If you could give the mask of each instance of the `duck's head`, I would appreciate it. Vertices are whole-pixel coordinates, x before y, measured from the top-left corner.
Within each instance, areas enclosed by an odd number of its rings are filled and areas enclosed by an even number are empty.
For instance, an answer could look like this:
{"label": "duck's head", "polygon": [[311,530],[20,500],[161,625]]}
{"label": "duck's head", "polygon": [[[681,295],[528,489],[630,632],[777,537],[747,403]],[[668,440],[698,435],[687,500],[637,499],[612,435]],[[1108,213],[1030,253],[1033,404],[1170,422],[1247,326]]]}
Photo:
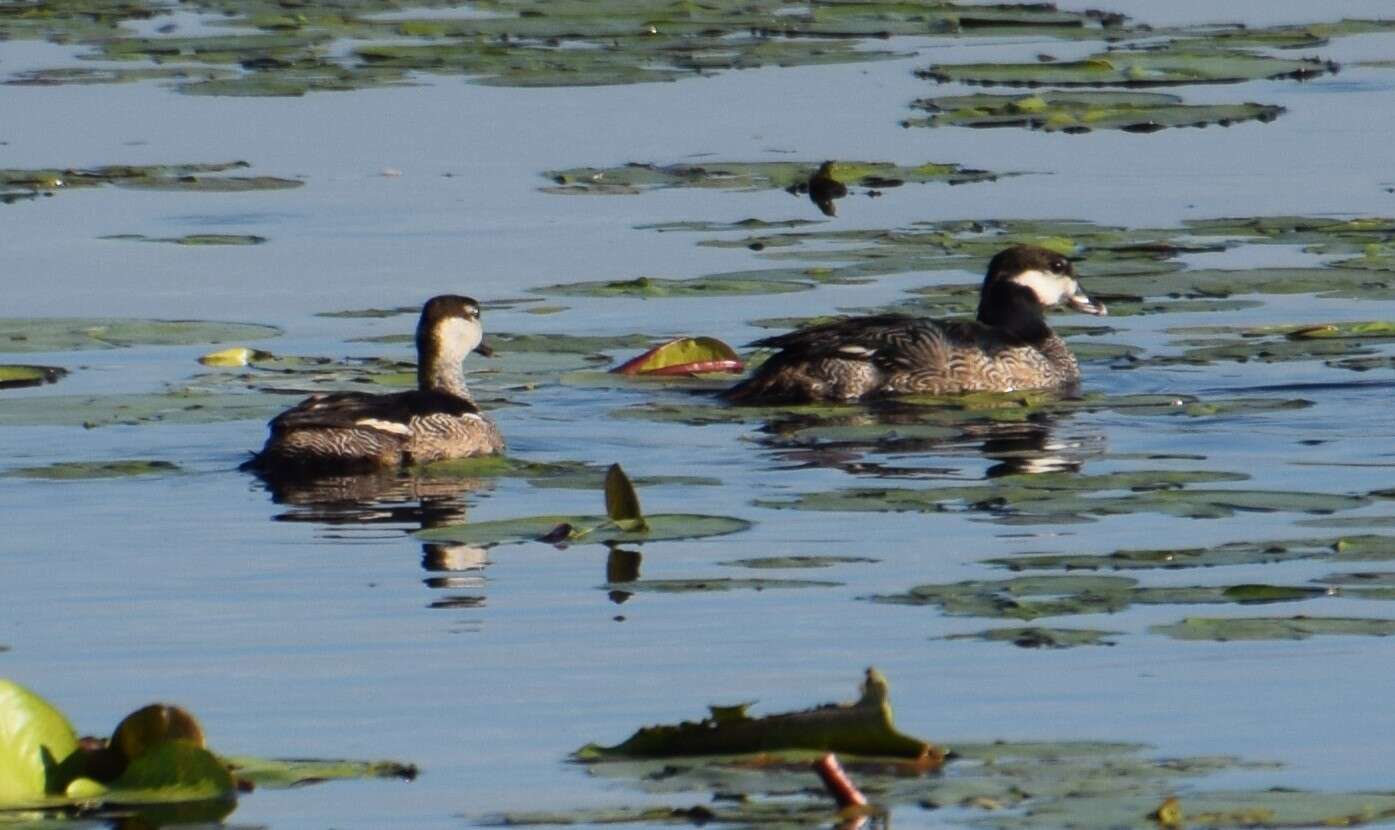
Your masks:
{"label": "duck's head", "polygon": [[441,295],[432,298],[424,304],[416,333],[416,343],[421,361],[433,358],[457,366],[472,351],[488,356],[493,352],[484,342],[478,302],[471,298],[457,295]]}
{"label": "duck's head", "polygon": [[1075,310],[1100,315],[1107,313],[1104,306],[1091,300],[1079,286],[1070,259],[1039,246],[1012,246],[996,254],[990,262],[982,288],[977,318],[981,323],[991,326],[1007,335],[1029,342],[1038,342],[1053,335],[1044,318],[1043,309],[1065,303]]}
{"label": "duck's head", "polygon": [[1029,294],[1039,308],[1046,308],[1064,304],[1075,310],[1094,315],[1103,315],[1108,312],[1103,304],[1093,301],[1079,286],[1071,260],[1058,253],[1038,246],[1020,245],[1003,250],[994,256],[989,264],[981,296],[980,320],[985,306],[1009,302],[1011,294],[1025,300]]}

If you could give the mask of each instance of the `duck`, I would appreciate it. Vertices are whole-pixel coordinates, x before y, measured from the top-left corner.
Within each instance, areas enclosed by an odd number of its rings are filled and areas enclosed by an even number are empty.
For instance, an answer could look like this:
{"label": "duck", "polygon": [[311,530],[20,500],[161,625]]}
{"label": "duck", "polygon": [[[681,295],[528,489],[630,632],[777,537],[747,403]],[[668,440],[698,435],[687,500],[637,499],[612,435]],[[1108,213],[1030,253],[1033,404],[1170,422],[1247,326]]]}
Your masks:
{"label": "duck", "polygon": [[895,313],[843,318],[756,341],[749,345],[778,350],[750,376],[721,394],[727,401],[740,404],[789,404],[823,402],[853,402],[876,397],[911,394],[943,395],[974,392],[1008,392],[1030,389],[1063,389],[1079,384],[1079,365],[1066,343],[1046,324],[1044,309],[1064,304],[1085,314],[1104,315],[1108,310],[1081,290],[1071,260],[1055,251],[1032,245],[1017,245],[998,252],[988,263],[975,319],[942,321]]}
{"label": "duck", "polygon": [[454,458],[502,453],[505,444],[497,426],[483,414],[466,387],[462,363],[470,353],[493,354],[484,342],[479,303],[469,297],[449,294],[432,297],[423,306],[414,337],[418,356],[417,389],[389,394],[346,392],[313,395],[269,421],[270,434],[264,446],[243,468],[274,476],[296,476],[382,469]]}

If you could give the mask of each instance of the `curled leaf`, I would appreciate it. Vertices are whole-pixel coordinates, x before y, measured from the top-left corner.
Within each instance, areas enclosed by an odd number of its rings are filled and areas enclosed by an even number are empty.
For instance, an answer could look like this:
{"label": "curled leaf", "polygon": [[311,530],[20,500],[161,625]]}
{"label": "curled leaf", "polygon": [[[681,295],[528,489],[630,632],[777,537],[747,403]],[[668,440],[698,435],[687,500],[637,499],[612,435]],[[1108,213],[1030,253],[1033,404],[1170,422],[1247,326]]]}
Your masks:
{"label": "curled leaf", "polygon": [[606,511],[609,518],[625,531],[635,531],[647,529],[637,495],[631,482],[618,463],[608,469],[605,481],[605,495]]}
{"label": "curled leaf", "polygon": [[624,375],[659,375],[663,376],[706,373],[739,373],[745,367],[736,352],[727,344],[717,339],[706,336],[693,338],[679,338],[660,345],[626,362],[612,371]]}

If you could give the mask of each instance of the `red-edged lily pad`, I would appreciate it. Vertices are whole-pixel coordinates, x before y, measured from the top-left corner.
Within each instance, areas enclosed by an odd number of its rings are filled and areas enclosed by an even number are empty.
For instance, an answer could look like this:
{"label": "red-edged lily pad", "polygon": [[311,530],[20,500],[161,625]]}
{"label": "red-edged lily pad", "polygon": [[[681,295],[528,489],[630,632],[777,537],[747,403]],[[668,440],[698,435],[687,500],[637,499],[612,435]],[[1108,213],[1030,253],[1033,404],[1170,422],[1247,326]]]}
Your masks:
{"label": "red-edged lily pad", "polygon": [[650,375],[667,376],[709,373],[741,373],[744,369],[744,365],[734,349],[722,341],[709,337],[680,338],[666,342],[626,362],[611,371],[625,375]]}

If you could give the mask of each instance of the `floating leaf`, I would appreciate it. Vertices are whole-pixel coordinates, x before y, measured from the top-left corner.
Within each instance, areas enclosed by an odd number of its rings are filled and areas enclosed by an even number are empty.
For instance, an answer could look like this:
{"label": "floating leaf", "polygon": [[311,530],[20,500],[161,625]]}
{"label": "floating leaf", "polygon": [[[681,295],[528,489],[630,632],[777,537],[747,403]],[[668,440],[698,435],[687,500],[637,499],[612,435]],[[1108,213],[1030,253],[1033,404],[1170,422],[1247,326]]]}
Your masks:
{"label": "floating leaf", "polygon": [[43,466],[14,468],[0,472],[0,477],[57,480],[79,480],[158,475],[168,475],[180,472],[179,465],[169,461],[133,459],[127,460],[88,462],[59,462]]}
{"label": "floating leaf", "polygon": [[43,352],[115,348],[140,345],[184,345],[261,339],[280,335],[281,331],[275,327],[251,324],[196,321],[93,318],[2,318],[0,322],[0,352]]}
{"label": "floating leaf", "polygon": [[871,564],[880,562],[881,560],[866,557],[821,555],[817,556],[797,555],[732,560],[718,563],[725,566],[755,569],[802,569],[825,568],[843,564]]}
{"label": "floating leaf", "polygon": [[268,240],[264,237],[247,234],[222,234],[207,233],[203,234],[190,234],[178,237],[149,237],[138,234],[126,234],[102,236],[101,239],[166,243],[190,246],[246,246],[262,244]]}
{"label": "floating leaf", "polygon": [[233,799],[236,792],[236,785],[225,764],[208,750],[187,740],[166,740],[155,744],[131,759],[124,772],[113,782],[107,795],[111,800],[126,804],[153,803]]}
{"label": "floating leaf", "polygon": [[648,530],[637,495],[632,484],[620,465],[616,463],[611,465],[607,472],[604,484],[605,503],[607,515],[618,527],[627,532],[643,532]]}
{"label": "floating leaf", "polygon": [[1284,107],[1251,103],[1235,104],[1186,104],[1177,96],[1157,93],[1092,91],[1047,91],[1029,95],[1000,95],[984,94],[917,99],[911,106],[933,113],[929,118],[905,120],[904,126],[1022,127],[1050,132],[1083,133],[1098,129],[1114,129],[1129,132],[1151,132],[1172,127],[1200,127],[1212,124],[1226,126],[1252,120],[1270,122],[1284,111]]}
{"label": "floating leaf", "polygon": [[1250,80],[1284,78],[1306,79],[1334,71],[1336,65],[1312,58],[1294,59],[1269,57],[1245,51],[1211,48],[1194,41],[1171,41],[1161,48],[1142,50],[1112,50],[1075,61],[1012,63],[943,64],[916,72],[918,76],[938,81],[988,85],[1028,86],[1111,86],[1142,87],[1205,83],[1231,83]]}
{"label": "floating leaf", "polygon": [[0,389],[36,386],[56,382],[69,373],[65,368],[30,365],[12,365],[0,364]]}
{"label": "floating leaf", "polygon": [[1188,617],[1174,624],[1151,626],[1150,631],[1183,640],[1209,640],[1220,641],[1243,640],[1300,640],[1319,635],[1341,635],[1388,636],[1395,635],[1395,620],[1381,619],[1294,616],[1290,618],[1222,618]]}
{"label": "floating leaf", "polygon": [[266,176],[237,176],[221,175],[230,171],[249,167],[248,162],[237,162],[139,166],[115,165],[77,169],[0,169],[0,192],[54,193],[58,191],[106,185],[153,190],[230,192],[292,188],[302,186],[304,181]]}
{"label": "floating leaf", "polygon": [[743,280],[716,278],[670,279],[647,277],[641,277],[631,280],[581,282],[546,286],[530,290],[543,294],[584,297],[623,297],[646,298],[733,296],[788,293],[809,290],[814,287],[813,283],[776,280]]}
{"label": "floating leaf", "polygon": [[77,734],[63,714],[33,692],[11,681],[0,679],[0,808],[40,803],[50,794],[61,792],[65,784],[58,766],[78,749]]}
{"label": "floating leaf", "polygon": [[945,638],[949,640],[975,639],[993,642],[1007,642],[1022,648],[1042,648],[1059,649],[1091,645],[1111,646],[1116,644],[1110,637],[1117,636],[1121,632],[1090,629],[1074,629],[1031,627],[992,628],[973,634],[953,634]]}
{"label": "floating leaf", "polygon": [[739,590],[756,590],[838,587],[844,583],[828,581],[789,579],[767,579],[696,578],[692,579],[641,579],[611,582],[601,586],[604,591],[624,591],[628,593],[706,593]]}
{"label": "floating leaf", "polygon": [[[690,187],[741,190],[787,189],[805,185],[820,167],[818,162],[707,162],[702,164],[655,165],[634,163],[612,168],[580,168],[548,171],[542,174],[554,182],[554,187],[544,188],[549,193],[573,194],[577,193],[630,194],[661,188]],[[833,164],[829,174],[841,184],[883,188],[908,183],[947,182],[951,184],[994,180],[996,176],[985,171],[963,169],[953,164],[928,163],[907,167],[884,162],[854,162],[840,161]]]}
{"label": "floating leaf", "polygon": [[1207,548],[1185,548],[1122,550],[1107,554],[1035,554],[989,559],[985,563],[1016,571],[1049,569],[1082,570],[1143,570],[1259,564],[1306,559],[1333,559],[1341,561],[1395,560],[1395,537],[1371,535],[1333,538],[1235,542]]}
{"label": "floating leaf", "polygon": [[240,756],[222,758],[239,780],[250,781],[259,787],[282,789],[335,780],[387,778],[391,779],[414,780],[419,773],[415,765],[392,761],[369,762],[333,759],[268,759]]}
{"label": "floating leaf", "polygon": [[865,756],[922,759],[937,767],[942,754],[931,744],[907,736],[895,730],[885,679],[874,669],[868,670],[859,701],[849,704],[832,704],[801,711],[753,718],[746,714],[746,706],[712,707],[712,716],[698,723],[685,722],[676,726],[643,727],[623,743],[607,748],[590,743],[576,752],[577,759],[590,762],[615,759],[748,753],[787,750],[819,750]]}
{"label": "floating leaf", "polygon": [[655,347],[611,370],[622,375],[677,375],[720,372],[740,373],[744,369],[744,365],[734,350],[724,342],[710,337],[674,339]]}
{"label": "floating leaf", "polygon": [[89,428],[116,425],[133,425],[163,423],[201,424],[237,420],[265,420],[286,407],[286,401],[263,395],[243,394],[217,394],[187,389],[176,389],[162,393],[106,395],[34,396],[9,400],[0,399],[0,426],[78,426]]}
{"label": "floating leaf", "polygon": [[738,532],[750,527],[751,522],[729,517],[693,514],[650,514],[644,517],[648,529],[628,531],[617,526],[604,516],[588,515],[558,516],[541,516],[447,526],[417,532],[414,536],[423,541],[478,545],[483,546],[541,540],[560,526],[569,526],[573,532],[562,536],[557,542],[581,543],[642,542],[701,538]]}

